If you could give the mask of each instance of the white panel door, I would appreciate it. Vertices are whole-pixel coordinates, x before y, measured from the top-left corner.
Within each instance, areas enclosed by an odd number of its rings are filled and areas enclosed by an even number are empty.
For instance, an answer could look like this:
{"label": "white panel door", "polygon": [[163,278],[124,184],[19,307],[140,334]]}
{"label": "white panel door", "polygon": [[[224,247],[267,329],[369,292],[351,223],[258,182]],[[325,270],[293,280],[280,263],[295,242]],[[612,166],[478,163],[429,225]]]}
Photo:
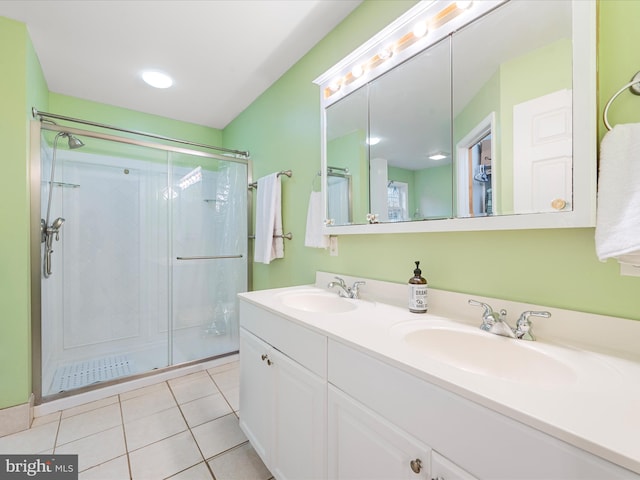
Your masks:
{"label": "white panel door", "polygon": [[273,373],[267,361],[272,350],[267,344],[245,330],[240,328],[240,416],[239,423],[241,428],[262,460],[267,466],[271,464],[270,454],[273,443],[273,432],[274,428],[273,405],[274,390]]}
{"label": "white panel door", "polygon": [[280,480],[319,479],[326,478],[326,382],[302,366],[274,349],[272,356],[275,385],[274,417],[275,423],[274,436],[275,440],[272,473]]}
{"label": "white panel door", "polygon": [[514,213],[538,213],[571,210],[572,200],[572,89],[563,89],[514,106],[513,113],[513,141]]}
{"label": "white panel door", "polygon": [[328,478],[336,480],[413,480],[430,479],[430,448],[398,428],[339,390],[330,385],[328,395],[328,413],[329,417],[328,436],[329,441],[328,464]]}
{"label": "white panel door", "polygon": [[434,451],[432,451],[431,462],[431,476],[433,480],[476,480],[478,479],[462,469],[446,458]]}

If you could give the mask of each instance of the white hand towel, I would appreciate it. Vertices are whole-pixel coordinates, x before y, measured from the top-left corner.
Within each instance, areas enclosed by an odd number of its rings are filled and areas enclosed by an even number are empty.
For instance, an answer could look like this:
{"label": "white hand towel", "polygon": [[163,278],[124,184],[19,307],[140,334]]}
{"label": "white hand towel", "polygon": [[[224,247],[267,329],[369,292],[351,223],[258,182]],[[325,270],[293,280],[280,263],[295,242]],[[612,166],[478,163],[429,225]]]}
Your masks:
{"label": "white hand towel", "polygon": [[261,178],[257,182],[256,215],[256,226],[254,248],[254,261],[258,263],[263,263],[268,264],[275,259],[284,257],[282,230],[281,199],[281,182],[276,172]]}
{"label": "white hand towel", "polygon": [[597,216],[595,237],[597,257],[602,261],[612,257],[623,263],[640,264],[640,123],[617,125],[605,135],[601,143],[598,188]]}
{"label": "white hand towel", "polygon": [[329,236],[322,234],[322,228],[324,221],[324,213],[322,192],[311,191],[308,208],[305,238],[305,246],[315,248],[329,248]]}

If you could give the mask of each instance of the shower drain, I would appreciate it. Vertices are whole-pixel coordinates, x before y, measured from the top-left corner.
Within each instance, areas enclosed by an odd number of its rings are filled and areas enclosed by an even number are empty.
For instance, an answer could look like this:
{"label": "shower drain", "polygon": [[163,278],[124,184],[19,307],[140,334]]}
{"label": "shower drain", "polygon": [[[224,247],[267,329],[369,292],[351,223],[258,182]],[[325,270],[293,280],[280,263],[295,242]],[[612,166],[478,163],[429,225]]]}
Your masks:
{"label": "shower drain", "polygon": [[67,365],[61,366],[56,370],[52,384],[52,391],[60,392],[81,387],[88,385],[113,379],[118,377],[130,375],[132,373],[133,363],[126,354],[117,356],[111,356],[88,360]]}

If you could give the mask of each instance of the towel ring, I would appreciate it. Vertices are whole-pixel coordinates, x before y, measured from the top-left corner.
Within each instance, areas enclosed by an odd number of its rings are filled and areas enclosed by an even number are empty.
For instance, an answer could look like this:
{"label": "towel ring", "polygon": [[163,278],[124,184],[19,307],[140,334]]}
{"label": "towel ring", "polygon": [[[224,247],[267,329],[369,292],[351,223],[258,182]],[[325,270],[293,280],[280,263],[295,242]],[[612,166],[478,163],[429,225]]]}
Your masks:
{"label": "towel ring", "polygon": [[612,127],[608,121],[608,111],[610,106],[615,99],[628,88],[635,95],[640,95],[640,72],[637,72],[633,77],[631,81],[618,90],[609,100],[606,105],[603,112],[603,120],[606,127],[609,131],[612,130]]}

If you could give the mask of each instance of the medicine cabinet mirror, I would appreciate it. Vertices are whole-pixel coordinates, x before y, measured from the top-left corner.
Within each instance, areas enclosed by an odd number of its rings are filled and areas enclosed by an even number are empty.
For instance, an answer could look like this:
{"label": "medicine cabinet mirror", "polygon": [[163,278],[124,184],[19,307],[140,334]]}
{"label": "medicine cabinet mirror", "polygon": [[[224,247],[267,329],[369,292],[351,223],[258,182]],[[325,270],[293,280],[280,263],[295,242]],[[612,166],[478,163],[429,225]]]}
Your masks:
{"label": "medicine cabinet mirror", "polygon": [[[327,209],[325,234],[548,228],[592,226],[595,220],[596,136],[595,83],[595,9],[593,1],[479,0],[473,2],[423,1],[315,81],[321,88],[323,131],[323,183]],[[335,171],[348,171],[348,188],[337,186]],[[427,33],[415,30],[423,22]]]}

